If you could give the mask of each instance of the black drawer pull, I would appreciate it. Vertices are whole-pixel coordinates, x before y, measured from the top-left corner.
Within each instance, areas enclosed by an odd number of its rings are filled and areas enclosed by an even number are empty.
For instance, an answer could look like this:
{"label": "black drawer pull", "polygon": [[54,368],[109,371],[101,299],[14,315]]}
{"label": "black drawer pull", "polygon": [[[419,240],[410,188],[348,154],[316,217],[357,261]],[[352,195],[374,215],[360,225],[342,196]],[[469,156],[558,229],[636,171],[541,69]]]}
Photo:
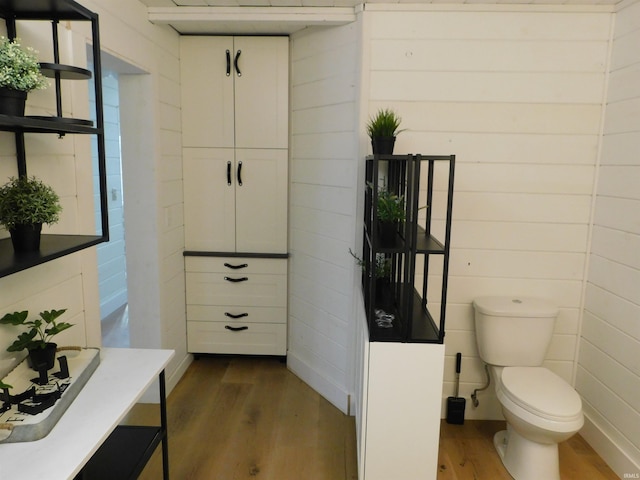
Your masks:
{"label": "black drawer pull", "polygon": [[234,314],[228,313],[230,312],[225,312],[225,314],[224,315],[230,318],[235,319],[246,317],[248,317],[248,313]]}
{"label": "black drawer pull", "polygon": [[224,280],[235,283],[241,282],[248,281],[248,277],[233,278],[224,276]]}
{"label": "black drawer pull", "polygon": [[226,53],[226,76],[230,76],[230,65],[231,63],[230,52],[227,48]]}
{"label": "black drawer pull", "polygon": [[225,329],[236,332],[239,331],[248,330],[249,327],[247,326],[234,327],[227,325],[225,325]]}
{"label": "black drawer pull", "polygon": [[245,264],[233,265],[228,263],[224,263],[224,266],[228,268],[236,270],[248,267],[248,264],[244,263]]}
{"label": "black drawer pull", "polygon": [[227,182],[228,186],[231,186],[231,161],[228,161],[227,164]]}

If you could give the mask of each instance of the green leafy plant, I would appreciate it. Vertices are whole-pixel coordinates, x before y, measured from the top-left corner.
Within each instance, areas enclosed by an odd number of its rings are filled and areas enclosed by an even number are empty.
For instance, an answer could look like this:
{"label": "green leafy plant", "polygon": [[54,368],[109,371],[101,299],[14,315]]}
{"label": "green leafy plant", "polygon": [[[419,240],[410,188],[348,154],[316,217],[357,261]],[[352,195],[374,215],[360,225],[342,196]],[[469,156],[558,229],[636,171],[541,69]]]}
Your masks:
{"label": "green leafy plant", "polygon": [[16,178],[11,177],[9,182],[0,187],[0,222],[7,230],[11,230],[18,225],[28,225],[45,223],[52,224],[57,222],[62,208],[59,202],[59,197],[52,188],[34,177],[21,176]]}
{"label": "green leafy plant", "polygon": [[390,223],[397,222],[403,222],[406,218],[404,197],[388,191],[387,189],[381,188],[378,190],[377,203],[377,214],[379,222],[386,222]]}
{"label": "green leafy plant", "polygon": [[[391,272],[391,258],[386,256],[382,253],[377,253],[376,255],[375,278],[384,278],[388,277]],[[363,259],[358,256],[349,248],[349,252],[356,261],[359,267],[364,268],[366,264]]]}
{"label": "green leafy plant", "polygon": [[66,308],[61,310],[53,310],[40,312],[39,318],[32,320],[28,320],[28,311],[15,312],[7,314],[0,319],[0,324],[29,327],[30,329],[19,334],[17,339],[6,350],[10,352],[17,352],[25,349],[29,350],[44,349],[54,336],[67,329],[73,326],[73,324],[62,322],[57,322],[56,319],[66,312]]}
{"label": "green leafy plant", "polygon": [[394,137],[405,130],[398,130],[401,122],[401,117],[397,116],[393,110],[389,109],[380,109],[374,117],[370,117],[369,121],[366,127],[368,135],[372,139],[379,137]]}
{"label": "green leafy plant", "polygon": [[10,40],[4,37],[0,37],[0,87],[26,92],[36,89],[43,89],[49,86],[48,82],[41,72],[37,57],[37,53],[33,48],[29,47],[23,48],[18,39]]}
{"label": "green leafy plant", "polygon": [[1,379],[0,382],[0,390],[8,389],[13,388],[11,385],[5,384]]}

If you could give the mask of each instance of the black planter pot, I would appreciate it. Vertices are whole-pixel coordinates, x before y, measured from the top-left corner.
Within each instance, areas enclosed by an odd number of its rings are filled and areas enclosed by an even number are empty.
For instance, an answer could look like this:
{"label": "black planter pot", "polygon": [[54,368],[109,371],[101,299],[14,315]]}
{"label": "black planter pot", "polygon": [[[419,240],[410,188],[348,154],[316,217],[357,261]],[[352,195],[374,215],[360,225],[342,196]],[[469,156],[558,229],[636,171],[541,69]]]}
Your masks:
{"label": "black planter pot", "polygon": [[41,370],[43,366],[46,367],[46,370],[51,370],[55,364],[55,357],[57,348],[57,344],[53,343],[47,343],[45,349],[37,348],[29,351],[28,364],[33,370],[37,371]]}
{"label": "black planter pot", "polygon": [[26,99],[27,97],[27,92],[15,90],[4,87],[0,87],[0,114],[14,116],[24,116]]}
{"label": "black planter pot", "polygon": [[378,239],[381,246],[389,248],[395,246],[398,227],[398,222],[378,222]]}
{"label": "black planter pot", "polygon": [[393,153],[395,142],[395,137],[375,137],[371,139],[373,154],[388,155],[394,154]]}
{"label": "black planter pot", "polygon": [[376,307],[379,307],[389,309],[393,304],[393,293],[391,289],[391,284],[388,278],[376,278],[376,288],[375,303]]}
{"label": "black planter pot", "polygon": [[13,247],[15,253],[25,253],[38,251],[40,247],[40,243],[42,224],[36,224],[34,225],[17,225],[12,229],[10,231]]}

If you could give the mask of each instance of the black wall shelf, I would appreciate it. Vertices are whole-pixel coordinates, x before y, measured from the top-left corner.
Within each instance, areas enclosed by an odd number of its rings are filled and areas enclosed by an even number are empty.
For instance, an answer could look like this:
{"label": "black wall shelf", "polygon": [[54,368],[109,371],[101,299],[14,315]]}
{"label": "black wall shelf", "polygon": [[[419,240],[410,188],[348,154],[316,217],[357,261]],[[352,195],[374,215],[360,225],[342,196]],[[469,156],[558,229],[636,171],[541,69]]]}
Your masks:
{"label": "black wall shelf", "polygon": [[[363,247],[363,263],[362,281],[370,342],[444,343],[445,321],[455,165],[455,155],[439,156],[417,154],[413,155],[374,155],[366,158],[366,175]],[[379,222],[376,208],[379,188],[383,178],[385,189],[404,198],[406,221],[398,225],[392,242],[383,243],[378,233]],[[440,210],[444,216],[443,238],[437,238],[432,232],[434,206],[434,181],[438,162],[446,165],[444,175],[445,203]],[[430,260],[434,256],[442,258],[442,274],[440,290],[436,295],[439,312],[434,316],[428,297],[434,297],[433,292],[429,293]],[[376,264],[382,261],[388,266],[388,274],[376,276]],[[416,285],[415,279],[418,266],[422,271],[423,276],[422,285]],[[421,186],[421,173],[425,165],[427,169],[423,177],[425,184]],[[427,205],[423,221],[419,217],[419,212]],[[421,190],[425,193],[427,199],[419,200]]]}
{"label": "black wall shelf", "polygon": [[[47,21],[51,23],[52,38],[53,62],[41,63],[43,74],[55,79],[54,83],[57,115],[49,117],[41,116],[30,116],[20,117],[0,115],[0,131],[13,132],[15,136],[17,171],[19,176],[27,176],[27,152],[28,146],[25,142],[25,133],[66,135],[71,134],[95,135],[97,140],[98,169],[100,193],[101,231],[98,235],[73,234],[67,235],[42,235],[40,252],[15,255],[9,238],[0,240],[0,278],[87,248],[108,240],[108,202],[106,192],[106,160],[103,117],[102,84],[98,15],[72,0],[0,0],[0,17],[4,19],[7,29],[7,35],[10,39],[18,36],[17,29],[21,20],[30,20]],[[59,64],[58,27],[60,21],[82,21],[91,23],[93,64],[94,74],[85,68]],[[90,120],[62,117],[61,81],[74,80],[90,80],[92,76],[95,93],[96,115],[96,126]]]}

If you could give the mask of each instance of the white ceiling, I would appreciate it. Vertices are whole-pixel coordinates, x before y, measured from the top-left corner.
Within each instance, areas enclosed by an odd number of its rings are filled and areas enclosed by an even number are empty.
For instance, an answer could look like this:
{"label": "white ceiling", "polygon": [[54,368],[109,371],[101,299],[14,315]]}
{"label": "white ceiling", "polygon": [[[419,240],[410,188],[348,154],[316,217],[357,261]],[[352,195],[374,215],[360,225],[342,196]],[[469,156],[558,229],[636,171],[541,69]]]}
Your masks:
{"label": "white ceiling", "polygon": [[[148,17],[152,23],[169,25],[182,34],[290,34],[305,27],[321,25],[327,26],[345,24],[355,21],[356,13],[363,0],[138,0],[148,7]],[[384,4],[419,4],[430,5],[436,8],[448,5],[459,6],[464,4],[480,6],[484,5],[533,5],[539,8],[545,6],[582,6],[603,7],[615,5],[623,0],[367,0],[367,5]]]}

